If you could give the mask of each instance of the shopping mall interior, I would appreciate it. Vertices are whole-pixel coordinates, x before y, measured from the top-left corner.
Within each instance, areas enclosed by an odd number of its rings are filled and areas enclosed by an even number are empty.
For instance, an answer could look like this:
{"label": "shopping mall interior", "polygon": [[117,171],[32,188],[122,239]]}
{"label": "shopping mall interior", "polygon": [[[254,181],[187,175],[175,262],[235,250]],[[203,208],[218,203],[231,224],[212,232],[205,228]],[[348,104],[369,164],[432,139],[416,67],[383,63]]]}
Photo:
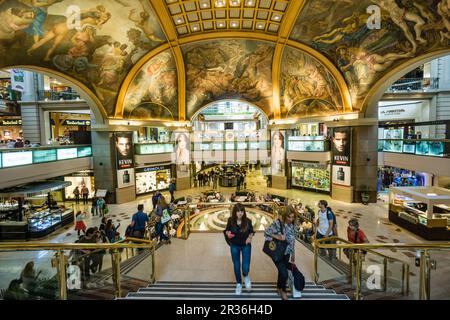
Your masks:
{"label": "shopping mall interior", "polygon": [[[98,0],[6,0],[0,4],[0,300],[445,300],[450,298],[450,207],[450,0]],[[255,234],[238,215],[244,211]],[[243,244],[235,244],[245,230]],[[280,247],[283,258],[274,258]]]}

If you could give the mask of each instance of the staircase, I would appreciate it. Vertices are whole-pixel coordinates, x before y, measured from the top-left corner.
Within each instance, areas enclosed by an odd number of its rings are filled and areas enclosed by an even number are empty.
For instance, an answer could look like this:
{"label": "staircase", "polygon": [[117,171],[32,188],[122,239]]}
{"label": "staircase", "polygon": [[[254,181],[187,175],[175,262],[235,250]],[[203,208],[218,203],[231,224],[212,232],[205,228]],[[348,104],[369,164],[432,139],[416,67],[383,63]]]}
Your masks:
{"label": "staircase", "polygon": [[[280,300],[276,288],[276,284],[267,282],[253,283],[251,293],[247,292],[244,287],[240,296],[236,296],[235,291],[235,283],[225,282],[186,282],[158,281],[156,283],[140,289],[136,292],[130,293],[123,299],[130,300],[237,300]],[[336,294],[335,290],[327,289],[321,285],[317,285],[311,282],[307,282],[303,291],[301,300],[350,300],[345,294]],[[292,298],[291,294],[288,291],[289,300],[298,300]]]}

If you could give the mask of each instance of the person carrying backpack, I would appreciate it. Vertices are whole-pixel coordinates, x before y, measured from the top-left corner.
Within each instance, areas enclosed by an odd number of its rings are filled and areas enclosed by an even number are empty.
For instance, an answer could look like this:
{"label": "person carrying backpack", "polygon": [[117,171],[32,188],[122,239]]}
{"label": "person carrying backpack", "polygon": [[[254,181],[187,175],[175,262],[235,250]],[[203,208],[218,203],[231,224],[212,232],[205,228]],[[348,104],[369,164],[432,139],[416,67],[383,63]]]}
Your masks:
{"label": "person carrying backpack", "polygon": [[[332,210],[328,207],[328,203],[324,200],[320,200],[318,204],[319,209],[318,214],[318,218],[316,224],[316,240],[327,238],[338,235],[337,232],[337,227],[336,218]],[[328,250],[328,255],[330,259],[334,259],[336,256],[336,249],[321,249],[320,252],[321,255],[326,255]],[[334,241],[325,241],[321,243],[330,244],[334,243]]]}

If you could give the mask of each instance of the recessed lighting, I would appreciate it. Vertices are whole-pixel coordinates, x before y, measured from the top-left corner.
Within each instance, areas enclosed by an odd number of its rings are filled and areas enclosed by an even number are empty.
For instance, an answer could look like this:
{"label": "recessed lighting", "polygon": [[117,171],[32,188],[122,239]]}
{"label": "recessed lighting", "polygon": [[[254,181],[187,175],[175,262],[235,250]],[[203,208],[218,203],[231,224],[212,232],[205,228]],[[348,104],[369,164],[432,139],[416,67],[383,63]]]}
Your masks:
{"label": "recessed lighting", "polygon": [[247,6],[252,6],[253,5],[253,1],[252,0],[248,0],[246,3]]}
{"label": "recessed lighting", "polygon": [[258,24],[257,27],[259,29],[263,29],[264,27],[264,25],[262,24]]}
{"label": "recessed lighting", "polygon": [[183,20],[180,18],[178,18],[177,21],[177,23],[182,23]]}
{"label": "recessed lighting", "polygon": [[193,30],[196,31],[198,30],[198,26],[193,26]]}
{"label": "recessed lighting", "polygon": [[280,20],[280,16],[274,16],[275,21],[276,20]]}
{"label": "recessed lighting", "polygon": [[232,24],[232,27],[237,27],[237,23],[236,22],[232,22],[231,26]]}
{"label": "recessed lighting", "polygon": [[204,8],[208,7],[208,4],[207,3],[203,3],[202,5]]}

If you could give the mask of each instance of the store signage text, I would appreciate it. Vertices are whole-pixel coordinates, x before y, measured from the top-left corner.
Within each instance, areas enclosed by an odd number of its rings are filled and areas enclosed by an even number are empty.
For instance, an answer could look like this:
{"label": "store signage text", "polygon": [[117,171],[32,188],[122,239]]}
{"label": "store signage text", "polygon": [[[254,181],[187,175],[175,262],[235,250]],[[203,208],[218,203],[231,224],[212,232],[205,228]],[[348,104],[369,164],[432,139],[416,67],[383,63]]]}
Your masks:
{"label": "store signage text", "polygon": [[91,121],[89,120],[65,120],[64,123],[64,125],[73,126],[89,126],[91,125]]}
{"label": "store signage text", "polygon": [[0,126],[15,126],[22,125],[22,120],[20,119],[13,119],[11,120],[0,120]]}

